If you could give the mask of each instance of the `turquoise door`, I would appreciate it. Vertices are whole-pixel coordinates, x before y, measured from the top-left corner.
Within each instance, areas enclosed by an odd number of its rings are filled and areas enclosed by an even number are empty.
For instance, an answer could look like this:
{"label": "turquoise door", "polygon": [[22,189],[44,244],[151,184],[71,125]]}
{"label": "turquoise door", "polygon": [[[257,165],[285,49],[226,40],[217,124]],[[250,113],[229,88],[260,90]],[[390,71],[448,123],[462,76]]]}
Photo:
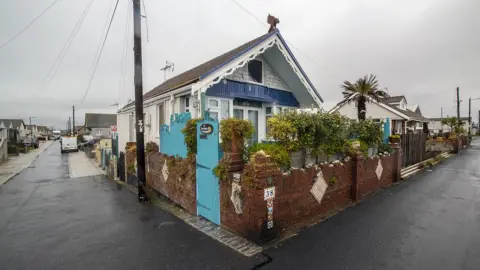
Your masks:
{"label": "turquoise door", "polygon": [[217,121],[208,117],[204,117],[209,120],[204,120],[197,122],[197,135],[196,180],[197,204],[197,214],[205,218],[218,225],[220,224],[220,195],[219,180],[213,173],[213,169],[217,166],[220,157],[219,140],[219,125]]}

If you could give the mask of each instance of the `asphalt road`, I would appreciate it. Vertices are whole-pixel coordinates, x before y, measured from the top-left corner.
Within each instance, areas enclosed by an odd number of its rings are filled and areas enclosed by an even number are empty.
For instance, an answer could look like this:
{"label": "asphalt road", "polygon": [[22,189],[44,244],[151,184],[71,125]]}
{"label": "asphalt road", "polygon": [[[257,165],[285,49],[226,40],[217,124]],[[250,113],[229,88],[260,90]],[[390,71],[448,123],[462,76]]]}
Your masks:
{"label": "asphalt road", "polygon": [[429,171],[424,172],[377,194],[322,223],[309,228],[285,242],[280,247],[270,249],[265,252],[272,260],[267,262],[265,256],[246,258],[195,230],[173,216],[153,206],[140,204],[136,200],[136,195],[99,176],[68,179],[68,155],[60,155],[59,144],[54,144],[41,155],[34,164],[0,189],[0,269],[250,269],[263,262],[261,269],[480,269],[480,141],[475,146]]}
{"label": "asphalt road", "polygon": [[273,261],[261,269],[476,269],[480,269],[480,143],[477,139],[472,148],[446,161],[431,171],[425,171],[364,201],[358,205],[343,212],[322,223],[303,231],[299,235],[288,240],[279,248],[266,251]]}
{"label": "asphalt road", "polygon": [[9,182],[0,188],[0,269],[249,269],[266,260],[263,256],[248,258],[241,255],[199,232],[175,217],[151,205],[144,205],[137,202],[136,195],[116,184],[99,176],[70,179],[68,173],[68,154],[60,155],[59,143],[54,143],[28,168]]}

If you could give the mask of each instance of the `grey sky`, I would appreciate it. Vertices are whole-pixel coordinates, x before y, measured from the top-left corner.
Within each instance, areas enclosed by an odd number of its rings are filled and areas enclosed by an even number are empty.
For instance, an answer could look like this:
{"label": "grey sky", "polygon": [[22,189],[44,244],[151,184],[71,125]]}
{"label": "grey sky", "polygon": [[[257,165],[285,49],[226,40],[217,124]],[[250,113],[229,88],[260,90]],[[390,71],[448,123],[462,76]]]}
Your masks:
{"label": "grey sky", "polygon": [[[391,96],[405,94],[410,104],[419,103],[425,116],[439,116],[441,106],[445,115],[454,115],[455,87],[461,86],[462,116],[468,116],[468,97],[480,97],[480,35],[480,19],[477,13],[480,9],[480,0],[410,0],[396,1],[374,0],[318,0],[314,1],[300,0],[237,0],[263,22],[269,12],[280,19],[279,28],[285,38],[293,45],[292,49],[325,101],[325,107],[330,108],[341,99],[339,84],[344,80],[353,80],[368,73],[376,73],[382,87],[388,87]],[[92,7],[58,71],[46,89],[43,85],[45,78],[89,0],[62,0],[21,36],[0,51],[0,118],[37,116],[36,123],[64,127],[73,105],[78,105],[77,122],[82,123],[84,112],[115,112],[116,107],[109,106],[116,102],[123,104],[133,96],[133,73],[132,34],[128,33],[129,44],[126,76],[124,84],[120,79],[127,5],[131,6],[131,0],[121,0],[93,84],[83,105],[79,104],[87,87],[97,49],[109,9],[114,0],[95,0]],[[160,70],[167,60],[175,62],[176,69],[170,77],[186,70],[266,32],[267,28],[230,0],[183,0],[167,1],[145,0],[148,15],[149,39],[147,44],[144,27],[144,87],[146,92],[163,81],[163,74]],[[54,0],[17,0],[4,2],[0,14],[0,45],[14,35]],[[480,100],[472,102],[473,114],[476,122],[480,106]]]}

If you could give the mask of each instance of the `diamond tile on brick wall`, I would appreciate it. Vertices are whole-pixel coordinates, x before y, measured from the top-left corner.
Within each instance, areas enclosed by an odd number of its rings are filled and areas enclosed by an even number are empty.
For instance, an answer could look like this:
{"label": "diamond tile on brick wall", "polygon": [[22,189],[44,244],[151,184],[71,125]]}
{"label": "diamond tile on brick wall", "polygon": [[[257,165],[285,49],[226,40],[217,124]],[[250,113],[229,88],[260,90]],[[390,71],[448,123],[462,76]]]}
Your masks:
{"label": "diamond tile on brick wall", "polygon": [[312,187],[310,191],[311,193],[320,205],[325,193],[328,186],[325,180],[324,179],[322,171],[319,171],[316,176],[315,178],[315,182]]}
{"label": "diamond tile on brick wall", "polygon": [[375,172],[377,176],[378,180],[382,179],[381,178],[381,176],[383,172],[383,167],[381,162],[381,158],[380,160],[379,158],[377,167],[375,171]]}
{"label": "diamond tile on brick wall", "polygon": [[165,160],[162,170],[162,175],[165,182],[167,182],[169,174],[168,168],[167,161]]}

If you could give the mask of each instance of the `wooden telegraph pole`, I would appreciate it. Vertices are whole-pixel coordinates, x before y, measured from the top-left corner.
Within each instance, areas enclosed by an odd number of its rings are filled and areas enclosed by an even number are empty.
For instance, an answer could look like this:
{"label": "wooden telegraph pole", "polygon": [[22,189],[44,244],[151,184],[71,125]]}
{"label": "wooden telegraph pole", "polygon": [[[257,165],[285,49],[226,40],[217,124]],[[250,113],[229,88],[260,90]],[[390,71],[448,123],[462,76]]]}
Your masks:
{"label": "wooden telegraph pole", "polygon": [[137,161],[138,193],[138,201],[147,201],[148,199],[145,192],[146,185],[145,170],[144,136],[143,102],[142,54],[141,15],[140,0],[133,0],[133,14],[134,36],[134,73],[135,95],[135,108],[136,130],[136,151]]}

